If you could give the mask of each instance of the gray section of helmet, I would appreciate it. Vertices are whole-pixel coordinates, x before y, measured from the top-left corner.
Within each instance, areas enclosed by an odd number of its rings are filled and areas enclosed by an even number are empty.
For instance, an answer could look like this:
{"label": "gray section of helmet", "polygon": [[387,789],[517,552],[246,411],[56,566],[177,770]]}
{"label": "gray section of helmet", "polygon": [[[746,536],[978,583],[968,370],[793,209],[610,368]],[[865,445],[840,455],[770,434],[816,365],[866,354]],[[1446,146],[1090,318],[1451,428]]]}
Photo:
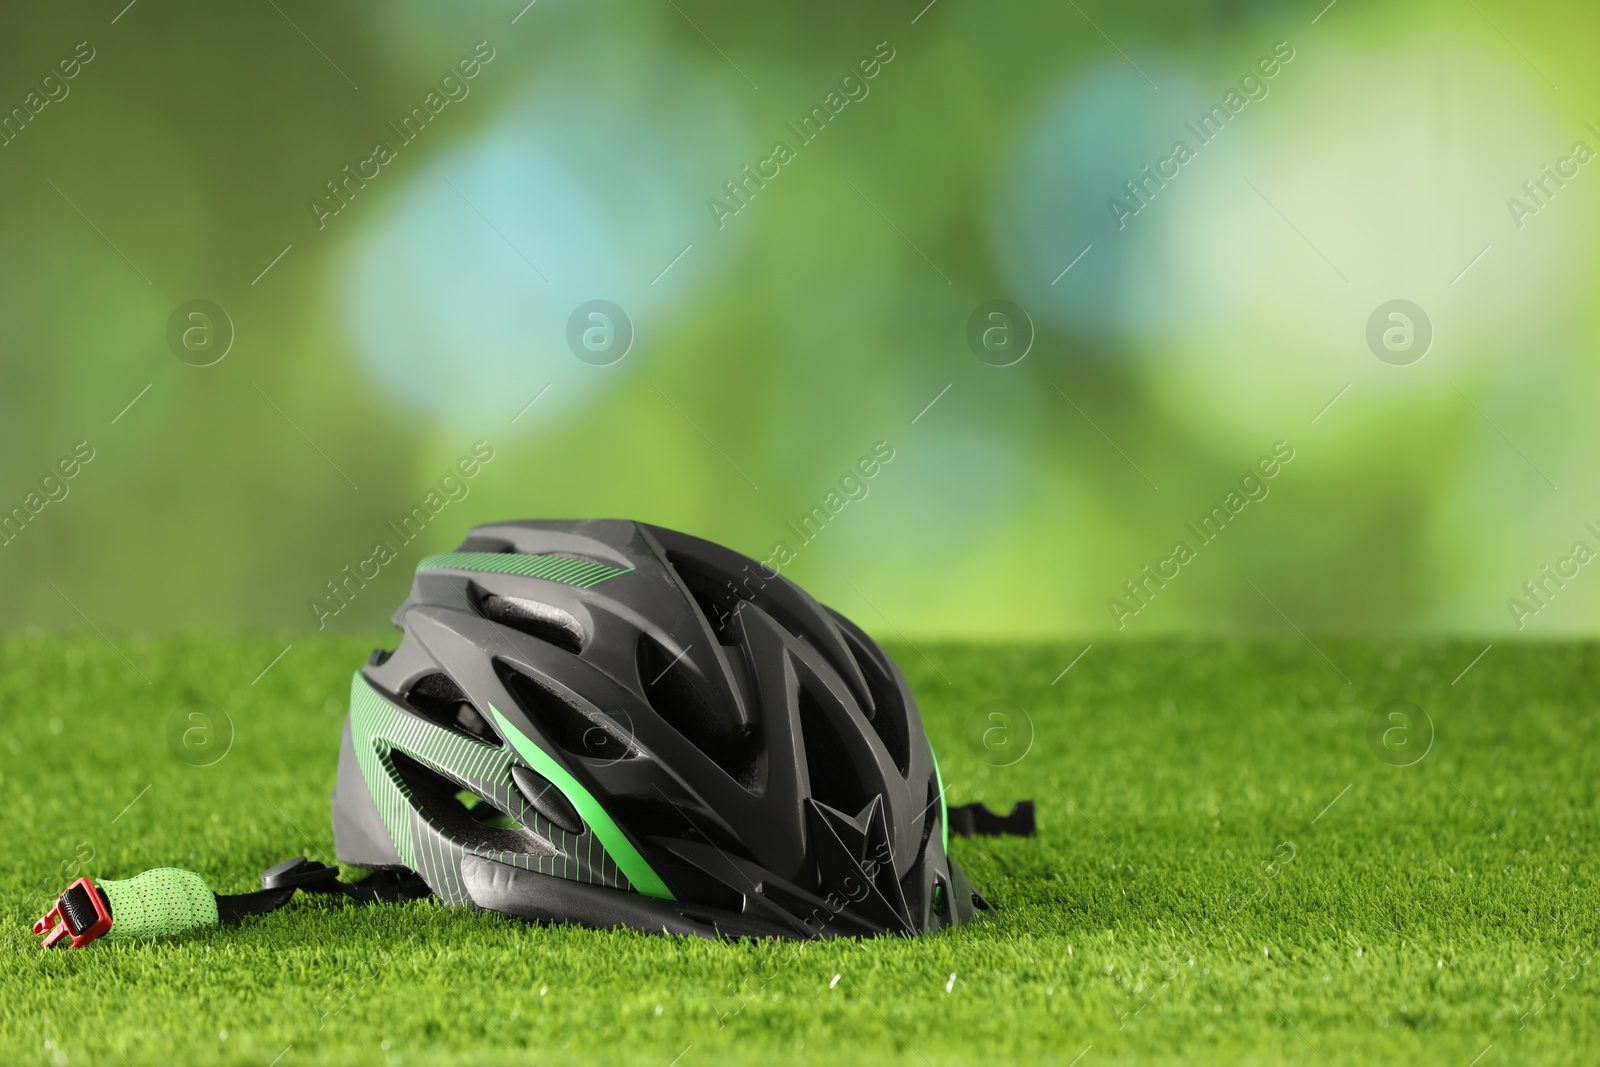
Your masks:
{"label": "gray section of helmet", "polygon": [[[346,731],[333,807],[338,858],[355,866],[390,867],[406,853],[443,900],[535,919],[737,936],[920,933],[962,923],[989,908],[941,846],[943,806],[914,698],[898,668],[868,636],[789,581],[736,552],[672,530],[621,520],[502,522],[474,528],[457,552],[565,557],[620,571],[587,586],[487,569],[482,556],[434,556],[393,618],[405,635],[393,654],[375,653],[362,676],[408,727],[373,738]],[[588,832],[565,833],[524,799],[512,774],[523,762],[491,722],[491,706],[595,799],[677,899],[645,901]],[[455,789],[487,799],[522,825],[531,844],[445,809]],[[373,796],[397,788],[411,811],[386,825]],[[489,756],[461,764],[461,736]],[[382,750],[382,759],[357,759],[359,746]]]}
{"label": "gray section of helmet", "polygon": [[397,869],[403,866],[390,835],[377,810],[358,764],[352,737],[351,724],[347,717],[342,733],[337,781],[330,803],[338,857],[343,862],[370,869]]}

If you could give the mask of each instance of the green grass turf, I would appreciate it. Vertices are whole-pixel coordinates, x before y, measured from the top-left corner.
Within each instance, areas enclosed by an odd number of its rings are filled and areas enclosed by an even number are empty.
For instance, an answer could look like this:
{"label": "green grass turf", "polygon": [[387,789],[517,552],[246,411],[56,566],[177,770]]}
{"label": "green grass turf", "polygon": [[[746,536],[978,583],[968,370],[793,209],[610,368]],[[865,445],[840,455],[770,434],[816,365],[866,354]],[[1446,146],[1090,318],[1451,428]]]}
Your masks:
{"label": "green grass turf", "polygon": [[[0,817],[4,829],[0,1063],[555,1064],[595,1060],[652,1067],[722,1063],[1243,1063],[1492,1065],[1600,1059],[1596,854],[1597,648],[1587,645],[1499,645],[1452,685],[1482,644],[1319,643],[1337,669],[1306,643],[1166,643],[1097,646],[1052,685],[1082,645],[1002,650],[949,645],[894,649],[913,682],[954,801],[1038,799],[1038,838],[954,840],[953,853],[1001,910],[998,918],[937,937],[800,944],[719,943],[529,925],[429,904],[358,908],[304,901],[242,927],[148,943],[100,943],[85,951],[40,953],[26,926],[77,871],[114,878],[163,864],[192,867],[222,891],[247,891],[262,868],[294,854],[330,855],[327,803],[349,675],[371,644],[303,638],[255,684],[283,641],[117,640],[149,684],[102,639],[17,636],[0,643]],[[164,728],[175,707],[200,698],[225,707],[237,729],[230,753],[213,767],[188,767],[169,754]],[[1395,697],[1422,705],[1437,728],[1432,750],[1414,767],[1387,766],[1368,742],[1368,717]],[[1032,720],[1007,732],[978,708],[993,699],[1016,702]]]}

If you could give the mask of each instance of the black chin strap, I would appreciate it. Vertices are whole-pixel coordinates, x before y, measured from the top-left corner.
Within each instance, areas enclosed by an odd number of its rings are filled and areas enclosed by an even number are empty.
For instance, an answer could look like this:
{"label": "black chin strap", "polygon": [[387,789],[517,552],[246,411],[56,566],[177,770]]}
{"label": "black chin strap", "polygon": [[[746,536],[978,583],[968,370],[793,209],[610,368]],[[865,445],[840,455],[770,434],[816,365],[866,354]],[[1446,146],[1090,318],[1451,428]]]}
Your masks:
{"label": "black chin strap", "polygon": [[261,878],[263,890],[244,894],[216,895],[219,921],[225,924],[236,924],[246,917],[267,914],[287,904],[297,889],[310,893],[341,895],[360,905],[380,901],[392,902],[427,896],[431,892],[423,881],[408,873],[382,870],[354,883],[339,880],[337,867],[312,861],[302,856],[285,861],[264,872]]}
{"label": "black chin strap", "polygon": [[950,831],[962,837],[1011,835],[1031,837],[1036,835],[1035,806],[1032,799],[1016,802],[1009,814],[1002,816],[992,811],[981,802],[949,807],[947,811]]}

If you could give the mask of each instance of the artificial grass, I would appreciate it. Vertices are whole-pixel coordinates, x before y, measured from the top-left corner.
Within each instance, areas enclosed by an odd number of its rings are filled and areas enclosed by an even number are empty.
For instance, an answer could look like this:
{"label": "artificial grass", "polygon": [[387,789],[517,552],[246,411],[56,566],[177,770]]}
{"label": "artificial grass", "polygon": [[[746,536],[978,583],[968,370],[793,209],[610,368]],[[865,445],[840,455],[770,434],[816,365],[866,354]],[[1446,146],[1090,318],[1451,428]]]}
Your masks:
{"label": "artificial grass", "polygon": [[[262,868],[296,853],[332,858],[327,804],[349,676],[373,642],[303,638],[255,683],[284,640],[164,640],[30,635],[0,642],[0,815],[4,828],[0,1060],[7,1063],[548,1064],[594,1061],[662,1067],[725,1063],[1281,1063],[1592,1063],[1600,1053],[1596,999],[1596,698],[1600,653],[1592,644],[1499,645],[1452,684],[1483,643],[1170,642],[1097,646],[1052,683],[1081,648],[893,647],[919,695],[952,802],[1038,800],[1039,837],[953,840],[952,851],[1000,911],[998,918],[932,938],[804,943],[718,943],[525,924],[425,903],[359,908],[306,900],[242,926],[153,942],[102,942],[81,951],[40,953],[27,926],[77,872],[116,878],[165,864],[198,870],[221,892],[248,891]],[[231,751],[211,767],[187,766],[168,751],[168,717],[192,699],[221,705],[236,727]],[[1410,767],[1400,734],[1374,749],[1368,719],[1392,698],[1421,705],[1437,729],[1431,751]],[[992,719],[992,700],[1014,701],[1032,721]]]}

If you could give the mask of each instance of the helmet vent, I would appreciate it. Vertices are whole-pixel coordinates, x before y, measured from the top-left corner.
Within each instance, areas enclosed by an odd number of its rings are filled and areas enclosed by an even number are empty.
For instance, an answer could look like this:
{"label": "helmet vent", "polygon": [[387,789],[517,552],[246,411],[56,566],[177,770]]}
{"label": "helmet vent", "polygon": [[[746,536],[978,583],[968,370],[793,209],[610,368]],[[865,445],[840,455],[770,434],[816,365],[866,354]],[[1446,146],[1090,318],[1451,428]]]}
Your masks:
{"label": "helmet vent", "polygon": [[[461,785],[418,760],[397,749],[390,749],[388,759],[394,773],[421,814],[447,837],[472,851],[479,848],[508,852],[550,855],[555,853],[554,847],[542,837],[503,815],[498,806],[481,798],[470,808],[459,798],[463,790]],[[473,790],[466,790],[469,796],[477,796]]]}
{"label": "helmet vent", "polygon": [[457,548],[457,552],[501,553],[514,553],[518,550],[509,541],[499,538],[474,537],[469,535]]}
{"label": "helmet vent", "polygon": [[871,797],[862,782],[850,752],[827,710],[805,685],[799,691],[798,706],[811,798],[841,812],[854,813],[864,808]]}
{"label": "helmet vent", "polygon": [[496,658],[494,665],[497,675],[513,696],[520,708],[546,737],[566,751],[579,756],[605,760],[619,760],[638,754],[630,742],[608,718],[597,714],[592,715],[563,699],[540,683]]}
{"label": "helmet vent", "polygon": [[709,626],[721,644],[730,646],[738,643],[737,630],[732,624],[741,603],[747,598],[740,595],[737,585],[725,575],[711,573],[701,565],[678,553],[668,552],[667,560],[699,608]]}
{"label": "helmet vent", "polygon": [[581,651],[584,639],[583,629],[577,618],[567,611],[549,604],[518,597],[484,594],[475,600],[479,613],[487,619],[576,653]]}
{"label": "helmet vent", "polygon": [[754,789],[758,781],[757,755],[760,747],[759,729],[728,715],[720,715],[683,664],[685,653],[674,655],[648,634],[641,634],[637,649],[637,668],[646,699],[657,714],[746,789]]}
{"label": "helmet vent", "polygon": [[501,746],[503,741],[450,676],[440,671],[423,676],[412,684],[403,699],[413,711],[436,725],[486,743]]}
{"label": "helmet vent", "polygon": [[910,743],[906,706],[898,684],[876,655],[863,644],[864,638],[852,625],[841,625],[839,629],[849,650],[866,682],[874,707],[868,714],[869,722],[903,777],[910,772]]}

